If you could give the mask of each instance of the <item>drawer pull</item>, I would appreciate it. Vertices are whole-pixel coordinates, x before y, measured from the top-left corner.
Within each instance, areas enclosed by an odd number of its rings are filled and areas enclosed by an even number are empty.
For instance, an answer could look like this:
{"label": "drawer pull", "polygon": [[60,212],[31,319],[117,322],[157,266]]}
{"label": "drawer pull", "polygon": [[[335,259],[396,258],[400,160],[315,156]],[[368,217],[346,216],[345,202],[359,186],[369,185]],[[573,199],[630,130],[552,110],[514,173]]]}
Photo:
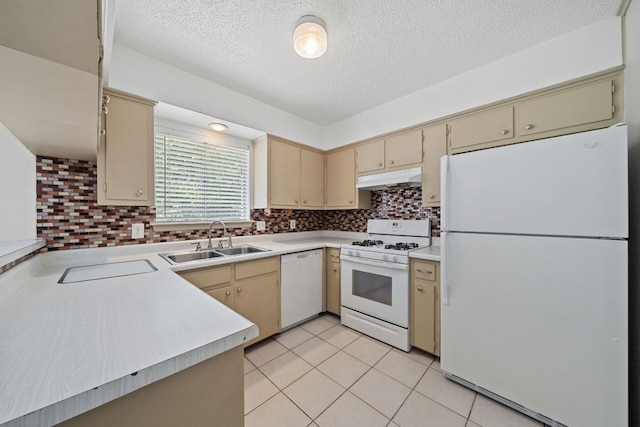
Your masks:
{"label": "drawer pull", "polygon": [[433,274],[433,272],[431,271],[425,271],[418,269],[417,268],[417,272],[428,274]]}
{"label": "drawer pull", "polygon": [[534,128],[534,125],[530,124],[529,124],[525,126],[525,130],[530,130]]}

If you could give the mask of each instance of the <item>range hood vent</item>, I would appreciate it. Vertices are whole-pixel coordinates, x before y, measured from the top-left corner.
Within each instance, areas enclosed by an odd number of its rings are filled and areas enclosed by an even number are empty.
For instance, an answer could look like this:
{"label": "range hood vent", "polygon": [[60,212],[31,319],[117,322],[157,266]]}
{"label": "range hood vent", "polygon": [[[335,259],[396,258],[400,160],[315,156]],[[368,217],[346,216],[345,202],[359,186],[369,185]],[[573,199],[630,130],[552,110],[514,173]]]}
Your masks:
{"label": "range hood vent", "polygon": [[383,190],[395,187],[412,187],[421,186],[422,182],[421,171],[421,167],[401,170],[362,176],[358,177],[356,186],[358,189],[369,190]]}

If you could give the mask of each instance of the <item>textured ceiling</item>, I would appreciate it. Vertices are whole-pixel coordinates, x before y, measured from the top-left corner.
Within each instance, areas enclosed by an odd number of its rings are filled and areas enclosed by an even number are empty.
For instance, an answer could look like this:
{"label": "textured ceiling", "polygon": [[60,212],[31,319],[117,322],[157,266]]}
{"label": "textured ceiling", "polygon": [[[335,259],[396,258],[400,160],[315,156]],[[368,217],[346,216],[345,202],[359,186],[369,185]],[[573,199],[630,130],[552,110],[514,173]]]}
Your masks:
{"label": "textured ceiling", "polygon": [[[616,14],[622,0],[341,0],[181,0],[120,0],[117,5],[114,41],[321,125],[328,125],[464,72]],[[311,60],[298,57],[292,49],[292,36],[296,21],[309,13],[325,20],[329,37],[329,49],[323,57]]]}

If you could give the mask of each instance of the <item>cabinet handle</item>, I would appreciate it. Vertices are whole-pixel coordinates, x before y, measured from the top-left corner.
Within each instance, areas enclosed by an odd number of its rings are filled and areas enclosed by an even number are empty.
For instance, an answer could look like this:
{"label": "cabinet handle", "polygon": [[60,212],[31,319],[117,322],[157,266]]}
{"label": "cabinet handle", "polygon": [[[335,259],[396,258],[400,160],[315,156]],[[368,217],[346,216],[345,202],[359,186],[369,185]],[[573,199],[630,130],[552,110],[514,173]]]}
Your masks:
{"label": "cabinet handle", "polygon": [[434,272],[430,271],[425,271],[418,269],[417,268],[417,272],[428,274],[432,274]]}
{"label": "cabinet handle", "polygon": [[141,196],[143,193],[143,191],[141,190],[137,190],[136,193],[137,196]]}
{"label": "cabinet handle", "polygon": [[230,296],[231,293],[228,289],[225,293],[226,296]]}
{"label": "cabinet handle", "polygon": [[333,268],[333,272],[337,272],[337,269],[335,268]]}
{"label": "cabinet handle", "polygon": [[378,164],[377,164],[379,167],[382,166],[382,162],[378,162]]}
{"label": "cabinet handle", "polygon": [[298,204],[298,199],[295,199],[294,202],[296,204]]}
{"label": "cabinet handle", "polygon": [[237,291],[239,294],[242,290],[242,288],[240,287],[239,288],[238,286]]}
{"label": "cabinet handle", "polygon": [[509,130],[507,129],[503,129],[501,133],[503,135],[507,135],[509,132]]}
{"label": "cabinet handle", "polygon": [[525,126],[525,130],[530,130],[534,128],[534,125],[530,124],[529,124]]}
{"label": "cabinet handle", "polygon": [[305,200],[303,200],[303,204],[306,204],[308,202]]}
{"label": "cabinet handle", "polygon": [[353,200],[349,200],[349,204],[353,204]]}
{"label": "cabinet handle", "polygon": [[392,166],[394,164],[394,160],[390,160],[389,162]]}
{"label": "cabinet handle", "polygon": [[417,289],[418,291],[422,292],[423,290],[421,286],[418,286]]}
{"label": "cabinet handle", "polygon": [[103,129],[100,131],[100,135],[104,136],[105,134],[106,136],[106,131],[107,130]]}
{"label": "cabinet handle", "polygon": [[434,194],[430,194],[429,197],[429,199],[434,199],[435,197],[435,195]]}

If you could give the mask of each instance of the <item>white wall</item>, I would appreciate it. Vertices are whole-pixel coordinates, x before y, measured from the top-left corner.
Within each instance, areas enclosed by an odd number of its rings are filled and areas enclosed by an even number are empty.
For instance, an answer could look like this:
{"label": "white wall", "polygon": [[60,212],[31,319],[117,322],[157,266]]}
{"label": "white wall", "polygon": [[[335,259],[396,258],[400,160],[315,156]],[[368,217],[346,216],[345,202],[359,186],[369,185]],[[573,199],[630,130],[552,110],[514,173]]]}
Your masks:
{"label": "white wall", "polygon": [[0,202],[2,203],[0,219],[0,241],[36,239],[36,175],[35,156],[0,122]]}
{"label": "white wall", "polygon": [[621,18],[613,17],[589,26],[467,72],[435,85],[382,105],[325,128],[324,138],[325,150],[442,117],[469,109],[612,68],[622,64]]}
{"label": "white wall", "polygon": [[243,125],[317,148],[322,148],[322,127],[311,122],[245,95],[120,45],[114,43],[109,80],[110,87],[205,114],[223,120]]}
{"label": "white wall", "polygon": [[629,140],[629,189],[630,213],[629,266],[630,278],[629,282],[630,314],[629,330],[630,340],[629,362],[630,370],[630,425],[640,425],[640,369],[640,4],[639,0],[633,0],[630,5],[625,22],[626,36],[625,103],[625,120],[628,124]]}

